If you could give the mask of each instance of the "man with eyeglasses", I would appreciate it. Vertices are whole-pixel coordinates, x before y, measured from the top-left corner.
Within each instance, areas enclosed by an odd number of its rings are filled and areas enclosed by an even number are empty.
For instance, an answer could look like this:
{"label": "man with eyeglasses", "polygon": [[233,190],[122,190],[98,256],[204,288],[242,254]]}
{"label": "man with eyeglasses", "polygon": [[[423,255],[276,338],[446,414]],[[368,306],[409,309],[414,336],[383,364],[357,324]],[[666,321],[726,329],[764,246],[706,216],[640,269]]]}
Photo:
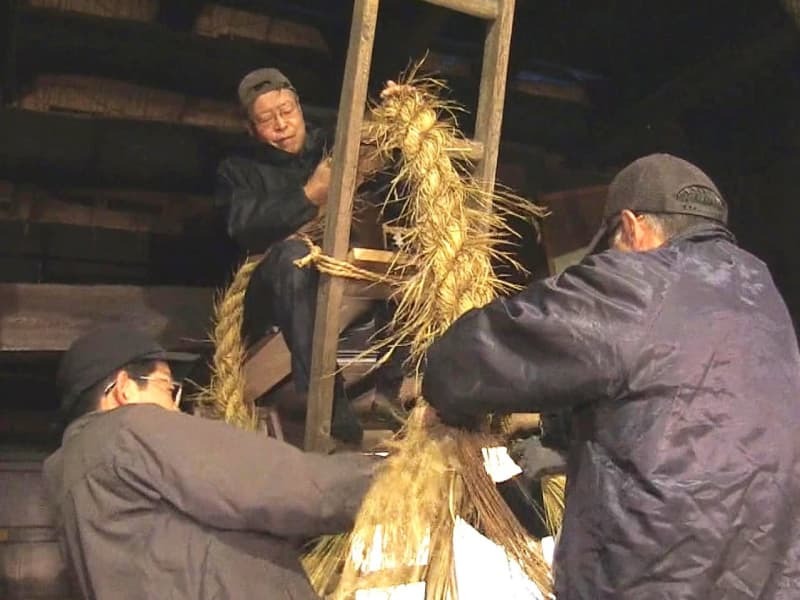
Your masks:
{"label": "man with eyeglasses", "polygon": [[572,412],[566,511],[555,558],[555,589],[558,600],[629,600],[675,598],[714,600],[751,599],[792,600],[800,597],[800,413],[800,352],[790,316],[764,262],[739,247],[727,226],[727,205],[713,181],[695,165],[665,153],[640,158],[620,171],[610,184],[602,224],[586,258],[557,276],[534,282],[514,297],[502,298],[462,316],[428,351],[422,393],[445,421],[467,425],[486,412]]}
{"label": "man with eyeglasses", "polygon": [[[292,372],[296,390],[303,395],[308,392],[318,276],[316,269],[299,269],[293,262],[309,253],[306,244],[292,236],[316,217],[327,200],[331,174],[331,161],[324,156],[332,137],[322,129],[306,121],[297,91],[285,75],[275,68],[261,68],[247,74],[239,84],[238,95],[246,120],[247,129],[254,143],[222,161],[217,171],[216,198],[218,207],[225,215],[227,233],[245,253],[252,255],[267,253],[252,275],[244,300],[244,333],[249,343],[255,342],[276,326],[281,330],[292,356]],[[346,397],[341,377],[336,377],[331,434],[341,441],[358,444],[363,436],[363,430]]]}
{"label": "man with eyeglasses", "polygon": [[61,447],[45,461],[44,476],[55,511],[64,549],[82,597],[119,600],[150,598],[194,599],[283,597],[316,599],[298,560],[301,541],[321,534],[342,532],[349,527],[370,481],[376,461],[358,454],[312,455],[260,433],[244,431],[225,424],[180,413],[181,378],[197,357],[191,354],[167,352],[147,335],[125,326],[100,328],[77,340],[63,356],[56,378],[67,422]]}

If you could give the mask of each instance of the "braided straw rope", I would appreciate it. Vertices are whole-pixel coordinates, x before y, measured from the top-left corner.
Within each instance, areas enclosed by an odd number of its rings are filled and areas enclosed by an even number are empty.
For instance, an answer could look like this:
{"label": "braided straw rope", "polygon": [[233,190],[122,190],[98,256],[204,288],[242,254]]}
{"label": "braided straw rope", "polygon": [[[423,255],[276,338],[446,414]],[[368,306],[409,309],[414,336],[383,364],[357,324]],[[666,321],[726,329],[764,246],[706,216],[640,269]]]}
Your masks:
{"label": "braided straw rope", "polygon": [[258,422],[254,402],[244,403],[244,370],[245,349],[241,334],[244,309],[244,295],[253,272],[260,262],[261,257],[252,257],[245,260],[236,273],[230,285],[214,304],[214,326],[211,338],[215,346],[210,384],[198,396],[197,400],[201,407],[213,417],[247,430],[256,430]]}
{"label": "braided straw rope", "polygon": [[[500,496],[484,468],[480,448],[497,443],[485,435],[457,430],[439,423],[431,424],[426,416],[425,402],[420,400],[362,504],[353,531],[334,544],[328,537],[303,560],[318,592],[323,595],[335,586],[332,598],[349,598],[356,589],[386,587],[425,580],[427,599],[442,600],[456,598],[452,542],[456,516],[465,519],[507,550],[545,593],[551,590],[551,575],[538,546],[530,540]],[[503,214],[542,214],[539,208],[513,197],[486,193],[463,162],[451,160],[452,149],[467,147],[452,119],[439,120],[439,115],[452,109],[436,97],[441,85],[428,81],[402,86],[372,110],[372,119],[365,127],[364,137],[388,164],[399,154],[398,171],[391,190],[395,200],[403,203],[401,220],[408,227],[399,250],[411,260],[393,268],[399,280],[392,347],[407,344],[418,367],[429,344],[466,310],[486,304],[500,291],[511,288],[494,276],[491,259],[504,257],[494,246],[507,237]],[[378,569],[364,567],[377,552],[382,566]],[[346,565],[336,585],[334,567],[342,564]]]}
{"label": "braided straw rope", "polygon": [[357,266],[347,261],[336,259],[323,253],[321,247],[317,245],[307,236],[298,237],[309,247],[309,254],[293,262],[299,268],[305,268],[312,264],[320,271],[330,275],[378,283],[384,283],[397,285],[401,282],[395,277],[385,274],[380,274]]}

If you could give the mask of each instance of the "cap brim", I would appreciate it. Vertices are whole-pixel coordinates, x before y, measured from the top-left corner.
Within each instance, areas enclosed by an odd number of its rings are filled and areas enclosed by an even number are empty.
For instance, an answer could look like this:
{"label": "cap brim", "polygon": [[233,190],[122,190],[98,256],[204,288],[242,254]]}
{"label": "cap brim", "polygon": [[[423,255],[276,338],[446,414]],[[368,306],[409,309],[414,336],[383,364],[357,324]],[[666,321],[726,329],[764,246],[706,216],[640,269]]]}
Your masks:
{"label": "cap brim", "polygon": [[166,362],[171,366],[173,372],[173,376],[182,379],[190,373],[195,363],[201,358],[198,354],[182,352],[159,351],[140,357],[145,359],[158,360]]}
{"label": "cap brim", "polygon": [[589,255],[609,249],[608,248],[608,237],[609,233],[608,222],[604,220],[599,229],[588,246],[587,249],[587,255]]}

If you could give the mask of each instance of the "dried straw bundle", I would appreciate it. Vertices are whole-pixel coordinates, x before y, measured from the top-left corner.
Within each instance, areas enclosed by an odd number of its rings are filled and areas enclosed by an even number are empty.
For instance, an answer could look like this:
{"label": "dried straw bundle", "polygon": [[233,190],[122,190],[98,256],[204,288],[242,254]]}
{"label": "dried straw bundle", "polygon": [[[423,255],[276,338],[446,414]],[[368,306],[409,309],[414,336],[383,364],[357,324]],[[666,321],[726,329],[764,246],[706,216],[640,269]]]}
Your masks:
{"label": "dried straw bundle", "polygon": [[565,510],[566,478],[564,475],[544,475],[541,480],[546,526],[551,535],[556,536],[562,525]]}
{"label": "dried straw bundle", "polygon": [[197,401],[203,411],[213,418],[217,418],[246,430],[256,430],[258,422],[255,405],[244,401],[244,375],[243,370],[245,350],[241,334],[244,306],[244,296],[251,276],[260,261],[260,257],[247,259],[237,271],[230,285],[215,303],[213,320],[215,325],[211,336],[215,349],[209,386],[198,393]]}
{"label": "dried straw bundle", "polygon": [[[487,193],[471,176],[465,154],[453,161],[454,149],[467,147],[452,118],[454,107],[437,98],[442,84],[430,80],[403,85],[372,110],[372,119],[365,127],[364,141],[374,144],[380,159],[396,162],[392,201],[402,202],[402,214],[398,222],[406,227],[399,244],[404,260],[392,268],[401,281],[396,296],[398,300],[393,333],[387,343],[389,352],[401,345],[409,345],[412,359],[418,367],[429,344],[466,310],[486,304],[500,291],[511,287],[496,278],[490,261],[505,256],[495,248],[509,233],[502,216],[507,213],[542,215],[542,209],[514,197]],[[506,549],[545,593],[551,589],[551,576],[538,546],[532,545],[485,471],[479,449],[493,443],[486,436],[427,422],[424,401],[420,400],[363,503],[352,534],[335,542],[329,539],[313,550],[304,562],[319,593],[324,594],[334,587],[333,598],[347,598],[357,589],[384,587],[425,580],[427,599],[456,598],[452,541],[456,517],[461,517]],[[345,566],[336,585],[334,569]]]}

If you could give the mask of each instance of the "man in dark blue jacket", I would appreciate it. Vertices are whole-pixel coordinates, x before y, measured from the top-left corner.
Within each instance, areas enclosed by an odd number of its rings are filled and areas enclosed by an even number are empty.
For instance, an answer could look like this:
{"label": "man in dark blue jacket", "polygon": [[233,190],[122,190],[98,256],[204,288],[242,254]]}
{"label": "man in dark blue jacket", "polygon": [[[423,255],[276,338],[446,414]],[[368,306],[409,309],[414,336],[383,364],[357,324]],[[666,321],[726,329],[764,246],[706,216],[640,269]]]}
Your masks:
{"label": "man in dark blue jacket", "polygon": [[464,423],[483,413],[573,410],[574,437],[568,461],[567,508],[555,565],[557,599],[800,599],[800,438],[795,429],[800,421],[800,355],[790,316],[763,262],[739,248],[726,226],[727,208],[715,184],[696,166],[664,154],[643,157],[622,170],[610,185],[603,224],[589,256],[560,275],[534,283],[515,297],[501,298],[460,318],[429,350],[423,392],[445,421]]}
{"label": "man in dark blue jacket", "polygon": [[[217,172],[216,198],[218,206],[225,214],[228,235],[249,255],[267,253],[253,274],[245,295],[244,332],[250,342],[256,341],[276,325],[281,330],[292,357],[292,372],[297,392],[304,394],[308,392],[318,278],[316,268],[300,269],[293,262],[309,253],[304,242],[291,236],[314,221],[327,200],[331,171],[330,161],[324,155],[329,140],[324,131],[306,122],[298,95],[288,79],[276,68],[262,68],[247,74],[238,87],[239,99],[247,117],[249,132],[257,144],[222,161]],[[331,435],[344,441],[357,443],[362,439],[363,431],[346,398],[341,378],[336,377]]]}

